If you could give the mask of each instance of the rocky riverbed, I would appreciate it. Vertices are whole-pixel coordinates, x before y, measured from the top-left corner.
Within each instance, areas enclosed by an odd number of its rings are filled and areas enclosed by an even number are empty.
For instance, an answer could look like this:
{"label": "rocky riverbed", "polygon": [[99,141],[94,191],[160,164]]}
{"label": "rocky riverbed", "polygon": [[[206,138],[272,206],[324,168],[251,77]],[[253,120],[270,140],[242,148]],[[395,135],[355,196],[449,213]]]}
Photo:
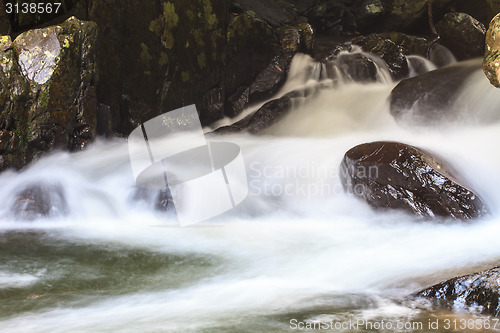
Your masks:
{"label": "rocky riverbed", "polygon": [[[10,2],[0,3],[0,159],[1,206],[0,241],[2,255],[0,278],[0,325],[10,331],[107,330],[125,331],[133,326],[141,330],[235,331],[243,321],[250,332],[293,329],[289,323],[339,322],[356,319],[416,323],[449,316],[486,321],[498,316],[498,263],[500,251],[494,238],[498,230],[497,155],[499,86],[498,4],[494,1],[441,0],[404,2],[396,0],[336,1],[317,0],[149,1],[73,1],[65,1],[59,13],[7,13]],[[176,206],[170,189],[146,190],[135,185],[125,142],[131,130],[168,111],[194,103],[208,140],[237,142],[243,151],[249,187],[249,197],[233,211],[193,230],[176,228]],[[418,325],[406,331],[420,332]]]}

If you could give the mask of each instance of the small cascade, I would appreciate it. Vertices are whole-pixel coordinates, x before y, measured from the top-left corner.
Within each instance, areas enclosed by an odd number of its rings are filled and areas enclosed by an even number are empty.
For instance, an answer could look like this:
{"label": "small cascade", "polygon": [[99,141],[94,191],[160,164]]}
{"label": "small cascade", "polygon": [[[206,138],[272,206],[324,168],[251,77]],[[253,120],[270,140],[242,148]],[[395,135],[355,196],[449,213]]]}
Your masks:
{"label": "small cascade", "polygon": [[411,56],[407,56],[407,61],[409,69],[409,73],[408,77],[411,78],[425,73],[433,70],[437,69],[437,67],[434,63],[427,59],[423,57],[416,55],[409,55]]}

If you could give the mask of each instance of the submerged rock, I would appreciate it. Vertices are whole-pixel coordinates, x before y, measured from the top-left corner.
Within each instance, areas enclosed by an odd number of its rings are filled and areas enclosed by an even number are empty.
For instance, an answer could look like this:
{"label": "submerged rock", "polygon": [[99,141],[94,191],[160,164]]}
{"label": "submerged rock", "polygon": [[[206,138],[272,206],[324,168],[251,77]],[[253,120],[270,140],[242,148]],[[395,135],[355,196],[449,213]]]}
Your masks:
{"label": "submerged rock", "polygon": [[498,317],[500,314],[500,266],[495,268],[477,273],[451,279],[433,286],[417,293],[416,297],[423,297],[432,299],[442,306],[456,309],[479,308],[481,313]]}
{"label": "submerged rock", "polygon": [[11,209],[15,217],[24,220],[32,220],[44,217],[50,217],[63,216],[67,214],[68,210],[67,204],[63,189],[60,185],[37,184],[33,184],[28,186],[23,190],[16,194],[16,197]]}
{"label": "submerged rock", "polygon": [[453,104],[460,89],[468,77],[480,68],[479,62],[473,60],[471,61],[439,69],[408,79],[402,80],[392,91],[390,97],[390,111],[396,121],[405,125],[431,126],[457,120],[461,116],[457,108],[453,108]]}
{"label": "submerged rock", "polygon": [[175,208],[173,200],[170,190],[171,189],[155,190],[140,188],[135,188],[130,199],[134,202],[142,202],[146,204],[150,208],[160,212],[175,212]]}
{"label": "submerged rock", "polygon": [[95,69],[97,26],[93,23],[80,21],[74,18],[70,18],[62,24],[41,29],[31,30],[21,34],[11,43],[8,37],[1,37],[0,52],[0,130],[11,131],[12,143],[2,152],[0,169],[11,167],[21,167],[46,151],[56,148],[71,150],[80,149],[96,136],[96,101],[95,88],[97,77]]}
{"label": "submerged rock", "polygon": [[496,87],[500,87],[500,14],[499,14],[493,18],[491,22],[488,30],[486,34],[486,49],[483,64],[483,70],[492,85]]}
{"label": "submerged rock", "polygon": [[396,142],[374,142],[359,145],[349,150],[342,159],[340,177],[345,190],[354,194],[368,203],[375,208],[382,208],[401,209],[426,218],[443,217],[448,217],[465,220],[480,217],[487,213],[486,207],[478,196],[464,185],[450,167],[427,152],[412,146]]}
{"label": "submerged rock", "polygon": [[448,13],[435,25],[440,38],[439,43],[450,49],[455,56],[460,60],[469,59],[482,56],[484,53],[485,37],[486,29],[483,24],[468,14],[462,13]]}

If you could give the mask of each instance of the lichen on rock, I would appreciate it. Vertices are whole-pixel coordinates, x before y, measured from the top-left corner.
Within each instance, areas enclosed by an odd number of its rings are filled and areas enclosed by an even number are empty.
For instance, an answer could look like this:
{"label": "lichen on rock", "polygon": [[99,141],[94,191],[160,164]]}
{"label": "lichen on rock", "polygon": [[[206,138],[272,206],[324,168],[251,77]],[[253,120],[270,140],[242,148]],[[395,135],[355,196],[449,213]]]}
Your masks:
{"label": "lichen on rock", "polygon": [[[9,147],[1,153],[0,169],[11,167],[22,167],[45,152],[55,148],[59,148],[71,150],[80,148],[95,137],[96,125],[96,105],[95,86],[97,79],[95,67],[97,27],[94,23],[80,21],[72,16],[62,24],[41,29],[31,30],[21,34],[12,42],[12,46],[3,46],[0,55],[0,130],[5,130],[15,134]],[[8,39],[2,38],[2,45],[9,45]]]}
{"label": "lichen on rock", "polygon": [[493,18],[491,22],[488,30],[486,34],[486,47],[484,59],[483,64],[483,70],[492,85],[496,87],[500,87],[500,14],[499,14]]}

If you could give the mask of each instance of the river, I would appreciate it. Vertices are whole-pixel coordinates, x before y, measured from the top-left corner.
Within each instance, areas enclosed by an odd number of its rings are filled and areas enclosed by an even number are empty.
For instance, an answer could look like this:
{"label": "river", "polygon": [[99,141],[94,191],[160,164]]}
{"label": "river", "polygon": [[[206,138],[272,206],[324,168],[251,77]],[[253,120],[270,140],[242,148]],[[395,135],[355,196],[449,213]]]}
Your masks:
{"label": "river", "polygon": [[[500,259],[500,211],[499,143],[500,123],[470,121],[490,116],[500,104],[499,92],[489,84],[479,68],[465,84],[454,105],[464,115],[458,121],[424,128],[397,124],[389,112],[388,96],[396,84],[383,75],[374,83],[341,82],[299,103],[283,120],[260,136],[240,134],[224,136],[223,140],[237,143],[242,148],[249,185],[249,197],[237,208],[208,222],[181,229],[173,214],[154,211],[152,203],[134,199],[135,188],[126,141],[118,139],[98,142],[85,151],[73,154],[56,152],[20,172],[8,171],[0,175],[0,331],[8,332],[285,332],[322,323],[325,332],[450,332],[455,319],[456,332],[487,331],[486,323],[500,330],[500,325],[493,318],[476,315],[472,309],[441,310],[424,300],[412,299],[409,295],[442,280],[496,266]],[[427,221],[396,211],[377,211],[342,190],[338,176],[339,164],[345,152],[357,144],[376,140],[394,140],[418,146],[441,156],[463,175],[490,208],[490,216],[474,222],[459,222],[442,219]],[[69,215],[28,221],[15,219],[11,211],[16,192],[32,182],[57,183],[64,189]],[[312,59],[298,55],[282,93],[303,86],[314,86],[321,77],[310,77]],[[475,329],[461,327],[467,319],[483,323]]]}

